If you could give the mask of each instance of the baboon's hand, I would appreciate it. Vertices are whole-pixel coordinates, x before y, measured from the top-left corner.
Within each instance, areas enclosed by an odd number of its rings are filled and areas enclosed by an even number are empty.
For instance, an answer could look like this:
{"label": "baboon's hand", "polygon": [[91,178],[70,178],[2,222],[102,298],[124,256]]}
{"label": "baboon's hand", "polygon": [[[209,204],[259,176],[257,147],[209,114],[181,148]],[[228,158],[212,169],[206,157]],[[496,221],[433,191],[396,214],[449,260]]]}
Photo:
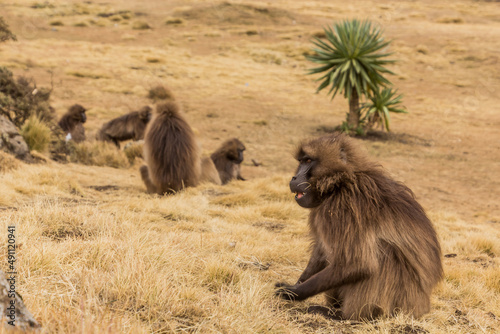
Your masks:
{"label": "baboon's hand", "polygon": [[275,295],[280,297],[286,300],[292,300],[292,301],[297,299],[296,286],[294,286],[284,283],[276,283],[275,286],[277,288],[275,292]]}

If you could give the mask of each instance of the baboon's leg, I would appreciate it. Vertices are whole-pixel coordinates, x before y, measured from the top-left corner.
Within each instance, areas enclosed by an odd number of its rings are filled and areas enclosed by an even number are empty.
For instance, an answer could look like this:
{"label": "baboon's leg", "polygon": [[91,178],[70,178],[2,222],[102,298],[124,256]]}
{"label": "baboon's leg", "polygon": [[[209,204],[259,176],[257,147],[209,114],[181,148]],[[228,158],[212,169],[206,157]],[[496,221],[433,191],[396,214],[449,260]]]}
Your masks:
{"label": "baboon's leg", "polygon": [[150,193],[158,193],[157,187],[152,183],[150,178],[149,175],[148,165],[144,165],[140,167],[140,171],[141,177],[143,181],[147,188],[147,192]]}

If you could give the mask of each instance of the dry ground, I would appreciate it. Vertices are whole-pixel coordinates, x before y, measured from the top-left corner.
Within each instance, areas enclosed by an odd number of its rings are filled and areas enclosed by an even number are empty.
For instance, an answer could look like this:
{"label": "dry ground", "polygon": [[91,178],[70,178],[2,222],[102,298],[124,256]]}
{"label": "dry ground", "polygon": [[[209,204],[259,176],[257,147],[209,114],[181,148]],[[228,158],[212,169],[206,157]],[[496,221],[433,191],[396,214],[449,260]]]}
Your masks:
{"label": "dry ground", "polygon": [[[223,140],[236,135],[248,146],[242,172],[249,180],[222,187],[206,185],[164,198],[146,195],[138,174],[138,163],[127,169],[52,163],[14,166],[0,175],[0,239],[7,241],[6,225],[17,227],[19,290],[31,311],[43,326],[42,333],[162,333],[166,332],[281,333],[497,333],[500,329],[500,96],[500,7],[496,1],[401,1],[383,5],[374,1],[281,1],[252,2],[186,1],[60,1],[6,0],[0,6],[2,14],[19,40],[0,45],[0,65],[10,67],[17,75],[33,76],[41,87],[53,84],[52,103],[60,116],[74,102],[88,107],[87,132],[91,137],[103,122],[148,103],[147,90],[160,83],[173,89],[207,154]],[[387,37],[394,40],[391,49],[398,60],[392,82],[402,92],[409,114],[393,116],[393,134],[382,138],[372,137],[361,142],[371,156],[414,191],[438,229],[444,254],[457,254],[444,260],[446,278],[433,295],[431,312],[420,320],[405,316],[364,323],[336,322],[306,312],[307,306],[324,303],[321,297],[290,305],[273,297],[274,281],[295,281],[308,260],[307,212],[296,205],[286,186],[295,166],[290,152],[301,139],[321,134],[342,122],[348,104],[340,95],[331,102],[325,94],[316,95],[314,78],[305,75],[311,37],[321,32],[322,26],[338,19],[369,18],[382,26]],[[263,163],[255,168],[251,158]]]}

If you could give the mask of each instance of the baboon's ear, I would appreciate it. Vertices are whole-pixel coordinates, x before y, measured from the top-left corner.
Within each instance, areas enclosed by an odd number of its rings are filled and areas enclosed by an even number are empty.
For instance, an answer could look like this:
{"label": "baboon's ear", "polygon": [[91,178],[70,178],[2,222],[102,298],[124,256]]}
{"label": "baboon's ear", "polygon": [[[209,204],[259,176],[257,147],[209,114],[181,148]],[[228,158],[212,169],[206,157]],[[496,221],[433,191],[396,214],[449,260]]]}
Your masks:
{"label": "baboon's ear", "polygon": [[344,147],[340,148],[340,158],[343,163],[347,163],[347,154],[344,148],[342,148]]}

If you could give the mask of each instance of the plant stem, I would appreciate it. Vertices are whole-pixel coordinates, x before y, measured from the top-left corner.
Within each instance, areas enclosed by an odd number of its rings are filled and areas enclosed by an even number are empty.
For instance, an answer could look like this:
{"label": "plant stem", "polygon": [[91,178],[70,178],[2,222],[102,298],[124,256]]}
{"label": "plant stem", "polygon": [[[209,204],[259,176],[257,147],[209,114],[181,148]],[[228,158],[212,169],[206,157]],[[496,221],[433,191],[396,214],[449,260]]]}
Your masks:
{"label": "plant stem", "polygon": [[352,88],[351,99],[350,97],[349,106],[348,125],[353,129],[354,129],[358,128],[360,119],[359,97],[356,88]]}

